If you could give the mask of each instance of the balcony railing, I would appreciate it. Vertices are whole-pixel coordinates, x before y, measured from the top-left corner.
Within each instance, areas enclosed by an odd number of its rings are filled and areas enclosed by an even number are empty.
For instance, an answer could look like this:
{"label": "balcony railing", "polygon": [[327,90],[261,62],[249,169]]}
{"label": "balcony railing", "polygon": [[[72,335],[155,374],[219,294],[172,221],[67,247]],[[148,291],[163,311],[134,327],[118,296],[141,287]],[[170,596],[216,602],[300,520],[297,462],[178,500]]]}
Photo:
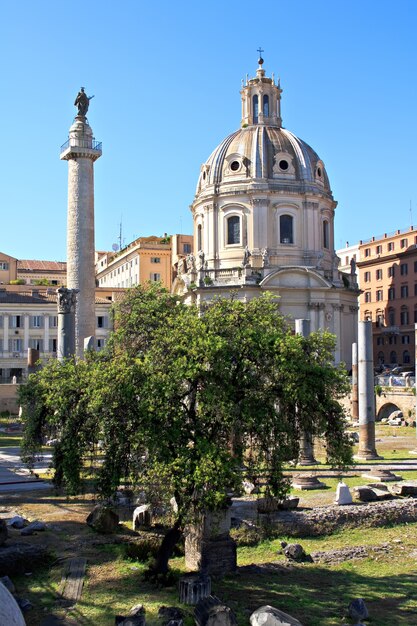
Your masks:
{"label": "balcony railing", "polygon": [[86,139],[78,138],[69,138],[61,147],[61,153],[70,148],[83,148],[90,149],[96,151],[102,151],[102,142],[101,142],[87,138]]}

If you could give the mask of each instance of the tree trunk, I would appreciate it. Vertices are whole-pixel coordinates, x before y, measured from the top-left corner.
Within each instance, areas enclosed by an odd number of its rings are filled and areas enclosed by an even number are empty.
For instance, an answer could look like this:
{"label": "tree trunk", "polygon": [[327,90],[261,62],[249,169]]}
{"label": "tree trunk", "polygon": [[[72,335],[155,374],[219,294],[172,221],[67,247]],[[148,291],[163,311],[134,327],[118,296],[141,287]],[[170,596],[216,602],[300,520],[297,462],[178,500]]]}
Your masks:
{"label": "tree trunk", "polygon": [[182,535],[181,524],[181,520],[177,520],[174,525],[166,534],[156,555],[155,562],[152,567],[152,574],[156,575],[160,574],[165,575],[168,571],[169,567],[168,563],[175,547]]}

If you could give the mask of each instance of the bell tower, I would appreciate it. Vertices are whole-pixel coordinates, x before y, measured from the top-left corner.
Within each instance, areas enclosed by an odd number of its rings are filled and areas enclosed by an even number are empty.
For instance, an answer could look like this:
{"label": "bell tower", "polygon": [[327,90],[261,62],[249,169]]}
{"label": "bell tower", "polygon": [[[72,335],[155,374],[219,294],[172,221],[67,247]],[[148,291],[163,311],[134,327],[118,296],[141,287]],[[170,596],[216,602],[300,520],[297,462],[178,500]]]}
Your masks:
{"label": "bell tower", "polygon": [[[255,78],[247,79],[241,90],[242,106],[242,118],[241,122],[242,126],[257,125],[257,124],[281,128],[282,124],[281,113],[281,95],[282,91],[279,82],[276,86],[274,78],[265,77],[265,71],[263,68],[264,59],[260,56],[258,60],[258,67]],[[257,50],[261,53],[262,49]]]}

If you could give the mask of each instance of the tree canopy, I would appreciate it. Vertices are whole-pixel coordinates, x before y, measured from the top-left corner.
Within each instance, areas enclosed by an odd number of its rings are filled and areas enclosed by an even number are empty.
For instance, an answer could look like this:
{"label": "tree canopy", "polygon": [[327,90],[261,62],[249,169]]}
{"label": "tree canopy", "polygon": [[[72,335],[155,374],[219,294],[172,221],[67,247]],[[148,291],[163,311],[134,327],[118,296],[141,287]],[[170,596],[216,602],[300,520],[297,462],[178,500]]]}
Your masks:
{"label": "tree canopy", "polygon": [[326,333],[315,333],[305,339],[292,333],[270,293],[244,304],[235,297],[215,300],[202,310],[184,305],[157,284],[132,289],[114,312],[115,329],[106,349],[99,354],[89,353],[84,361],[49,362],[40,372],[31,375],[20,396],[26,422],[23,451],[29,463],[45,438],[55,434],[59,441],[54,453],[55,481],[70,493],[78,492],[88,471],[85,460],[99,448],[102,461],[98,467],[98,489],[103,496],[108,497],[125,481],[163,499],[175,498],[178,510],[174,525],[179,532],[198,511],[219,509],[226,505],[229,492],[241,489],[243,466],[254,475],[262,471],[269,493],[281,497],[288,491],[288,483],[283,476],[283,464],[297,458],[300,433],[306,430],[325,439],[329,463],[343,467],[351,462],[351,450],[344,428],[343,412],[338,400],[347,390],[345,369],[333,365],[334,338]]}

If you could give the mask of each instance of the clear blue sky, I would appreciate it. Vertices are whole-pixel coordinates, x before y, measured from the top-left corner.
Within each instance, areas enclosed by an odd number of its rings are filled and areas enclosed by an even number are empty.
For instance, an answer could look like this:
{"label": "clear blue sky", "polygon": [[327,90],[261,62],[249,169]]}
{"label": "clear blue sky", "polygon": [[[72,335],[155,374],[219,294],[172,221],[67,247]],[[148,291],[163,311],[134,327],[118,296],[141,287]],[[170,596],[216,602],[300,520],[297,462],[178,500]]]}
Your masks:
{"label": "clear blue sky", "polygon": [[258,46],[263,46],[266,72],[281,77],[283,125],[311,145],[325,162],[337,205],[335,247],[410,225],[410,199],[417,224],[416,144],[416,60],[417,1],[413,0],[372,0],[224,1],[198,2],[193,1],[93,0],[70,2],[20,0],[16,2],[0,2],[0,54],[2,61],[0,180],[0,250],[19,258],[66,259],[67,163],[59,160],[59,147],[65,141],[76,110],[73,103],[81,84],[94,96],[88,116],[96,137],[103,142],[103,155],[95,165],[96,249],[109,249],[116,240],[122,215],[125,244],[140,235],[193,231],[190,211],[200,166],[219,142],[240,126],[240,82],[246,73],[255,74]]}

